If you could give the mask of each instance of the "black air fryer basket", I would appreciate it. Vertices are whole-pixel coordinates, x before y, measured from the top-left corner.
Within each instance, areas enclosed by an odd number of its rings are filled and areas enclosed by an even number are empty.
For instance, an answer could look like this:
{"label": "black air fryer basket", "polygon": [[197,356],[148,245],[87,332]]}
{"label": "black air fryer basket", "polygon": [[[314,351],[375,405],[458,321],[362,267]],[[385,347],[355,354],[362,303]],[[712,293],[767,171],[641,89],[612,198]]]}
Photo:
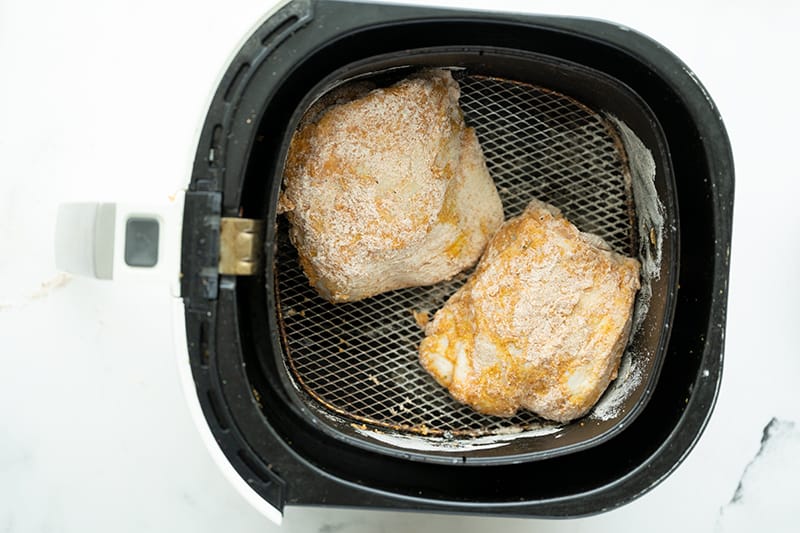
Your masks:
{"label": "black air fryer basket", "polygon": [[[321,504],[542,516],[577,516],[621,506],[654,486],[676,467],[697,441],[711,412],[721,377],[733,189],[732,157],[725,131],[713,102],[688,68],[656,43],[628,29],[599,21],[337,2],[294,1],[272,15],[241,48],[218,88],[203,128],[185,203],[182,255],[182,285],[192,373],[206,420],[231,465],[272,506]],[[580,229],[601,235],[616,249],[643,261],[643,287],[637,298],[634,330],[618,377],[590,415],[561,426],[522,411],[510,419],[479,415],[455,402],[417,364],[416,348],[422,336],[412,311],[436,311],[464,280],[464,276],[435,286],[392,291],[360,302],[332,305],[309,288],[276,207],[289,139],[306,109],[332,89],[357,80],[383,86],[430,67],[448,68],[459,83],[466,122],[475,128],[508,216],[518,214],[532,197],[557,205]],[[263,259],[253,276],[218,275],[220,216],[262,221]]]}

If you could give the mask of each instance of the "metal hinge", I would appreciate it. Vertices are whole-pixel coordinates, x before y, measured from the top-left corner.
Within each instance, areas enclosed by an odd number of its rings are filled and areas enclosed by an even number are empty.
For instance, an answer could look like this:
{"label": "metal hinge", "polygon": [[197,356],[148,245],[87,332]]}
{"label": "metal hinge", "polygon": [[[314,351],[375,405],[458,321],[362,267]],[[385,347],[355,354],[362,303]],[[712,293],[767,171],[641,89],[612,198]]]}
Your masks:
{"label": "metal hinge", "polygon": [[220,221],[219,273],[231,275],[253,275],[258,273],[261,267],[262,247],[262,235],[263,221],[251,219],[228,217],[222,217]]}

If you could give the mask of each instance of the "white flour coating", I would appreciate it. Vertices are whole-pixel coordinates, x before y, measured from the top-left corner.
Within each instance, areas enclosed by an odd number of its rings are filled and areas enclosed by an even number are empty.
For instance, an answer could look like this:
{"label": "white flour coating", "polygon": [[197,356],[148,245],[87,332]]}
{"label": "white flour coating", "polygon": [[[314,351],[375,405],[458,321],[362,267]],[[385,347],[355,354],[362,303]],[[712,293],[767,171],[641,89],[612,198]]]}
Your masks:
{"label": "white flour coating", "polygon": [[[630,183],[634,201],[639,239],[639,252],[638,256],[641,266],[641,287],[637,296],[632,320],[631,339],[638,332],[645,320],[653,294],[651,282],[659,278],[661,270],[664,226],[664,208],[658,197],[655,185],[656,166],[651,152],[625,123],[613,116],[607,115],[617,129],[626,152],[630,174]],[[612,383],[591,412],[588,418],[605,421],[615,419],[623,414],[622,408],[629,396],[638,388],[645,376],[642,366],[645,359],[642,354],[632,353],[630,344],[622,358],[616,381]]]}
{"label": "white flour coating", "polygon": [[278,203],[278,211],[286,214],[291,224],[290,236],[309,281],[323,297],[333,302],[355,301],[389,290],[435,283],[449,278],[476,263],[487,241],[502,220],[502,204],[486,167],[474,129],[466,127],[458,104],[459,88],[448,71],[429,69],[390,87],[369,91],[365,84],[347,87],[314,105],[292,138],[284,173],[284,188]]}
{"label": "white flour coating", "polygon": [[420,345],[420,360],[424,368],[459,401],[482,413],[499,416],[511,416],[521,407],[548,419],[564,423],[586,415],[614,377],[621,355],[628,342],[632,307],[639,284],[639,265],[636,260],[614,253],[599,237],[582,233],[552,206],[532,199],[524,213],[507,221],[494,235],[470,280],[454,294],[426,327],[426,337]]}

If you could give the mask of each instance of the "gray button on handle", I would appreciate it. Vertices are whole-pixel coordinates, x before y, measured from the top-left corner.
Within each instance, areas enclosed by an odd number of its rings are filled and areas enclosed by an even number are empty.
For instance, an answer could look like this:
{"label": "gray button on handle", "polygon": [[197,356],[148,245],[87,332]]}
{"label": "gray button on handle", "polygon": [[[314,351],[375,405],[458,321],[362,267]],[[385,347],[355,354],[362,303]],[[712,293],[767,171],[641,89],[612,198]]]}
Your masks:
{"label": "gray button on handle", "polygon": [[125,263],[130,266],[135,267],[155,267],[158,262],[159,223],[157,219],[142,217],[131,217],[126,221],[125,240]]}

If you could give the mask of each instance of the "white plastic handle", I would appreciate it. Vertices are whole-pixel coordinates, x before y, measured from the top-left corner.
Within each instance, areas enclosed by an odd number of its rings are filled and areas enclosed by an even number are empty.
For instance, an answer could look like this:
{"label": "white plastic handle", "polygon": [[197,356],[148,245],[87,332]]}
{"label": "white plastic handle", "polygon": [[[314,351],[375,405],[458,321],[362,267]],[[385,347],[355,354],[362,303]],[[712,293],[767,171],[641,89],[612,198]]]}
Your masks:
{"label": "white plastic handle", "polygon": [[130,280],[161,280],[171,282],[176,291],[179,283],[180,263],[181,233],[184,193],[180,191],[168,204],[143,206],[119,203],[68,203],[59,206],[56,229],[55,248],[56,265],[61,270],[77,275],[99,279]]}

